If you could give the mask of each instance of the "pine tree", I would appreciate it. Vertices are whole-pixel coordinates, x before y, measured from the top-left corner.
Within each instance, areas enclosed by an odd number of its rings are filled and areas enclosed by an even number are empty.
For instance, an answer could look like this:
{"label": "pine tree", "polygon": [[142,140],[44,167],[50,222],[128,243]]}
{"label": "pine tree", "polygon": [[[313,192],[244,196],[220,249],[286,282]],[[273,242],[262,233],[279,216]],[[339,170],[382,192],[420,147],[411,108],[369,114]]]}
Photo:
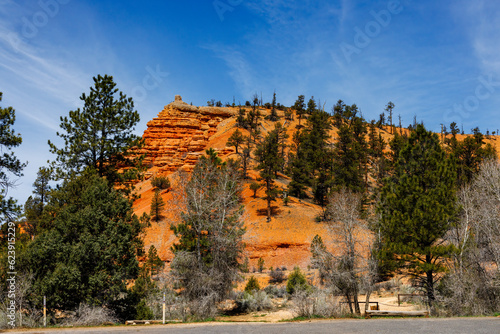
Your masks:
{"label": "pine tree", "polygon": [[338,188],[345,187],[355,192],[362,192],[366,190],[367,184],[367,168],[366,170],[367,163],[368,145],[366,141],[367,126],[363,118],[357,115],[358,110],[356,105],[348,106],[342,103],[343,109],[336,112],[342,116],[341,123],[337,133],[338,141],[333,151],[333,179],[334,185]]}
{"label": "pine tree", "polygon": [[247,128],[248,126],[247,120],[245,117],[245,109],[241,108],[239,108],[238,116],[236,122],[238,127],[243,128]]}
{"label": "pine tree", "polygon": [[267,221],[271,220],[271,203],[276,200],[278,193],[275,183],[276,174],[280,169],[282,164],[279,146],[279,138],[278,131],[275,127],[273,131],[269,132],[265,139],[257,146],[255,153],[256,159],[259,163],[256,169],[260,171],[260,177],[263,181],[266,188],[267,214]]}
{"label": "pine tree", "polygon": [[93,77],[94,85],[87,96],[84,92],[80,98],[84,103],[83,109],[79,109],[69,112],[69,117],[61,117],[60,127],[65,132],[56,134],[64,140],[64,148],[58,148],[49,141],[51,153],[56,154],[60,174],[66,175],[71,172],[79,173],[86,168],[95,168],[101,177],[105,177],[112,183],[118,182],[124,184],[133,179],[137,179],[140,169],[141,159],[133,157],[129,150],[142,144],[141,138],[133,134],[135,127],[140,120],[138,112],[134,110],[133,100],[118,90],[112,76],[105,75]]}
{"label": "pine tree", "polygon": [[[287,138],[288,140],[289,136],[287,133],[286,128],[279,122],[275,124],[275,129],[277,133],[278,137],[278,141],[280,158],[281,165],[280,167],[280,171],[284,173],[285,169],[286,160],[285,153],[285,149],[288,147],[287,142]],[[276,178],[277,176],[277,172],[279,171],[276,171]]]}
{"label": "pine tree", "polygon": [[479,172],[480,166],[483,161],[487,159],[496,158],[496,149],[490,144],[484,142],[484,137],[478,128],[473,129],[474,136],[465,137],[463,141],[457,141],[453,133],[459,130],[455,127],[452,131],[452,138],[449,141],[450,153],[456,158],[457,164],[457,180],[459,187],[470,182],[475,174]]}
{"label": "pine tree", "polygon": [[253,197],[256,198],[256,194],[259,189],[261,188],[261,184],[257,182],[252,182],[249,187],[253,192]]}
{"label": "pine tree", "polygon": [[394,175],[386,181],[378,208],[381,218],[379,227],[381,236],[382,250],[379,255],[384,261],[404,270],[420,282],[422,287],[427,293],[428,301],[431,305],[435,298],[434,287],[436,274],[442,273],[445,269],[443,260],[451,255],[451,249],[440,242],[449,228],[456,213],[455,198],[455,182],[456,176],[455,167],[452,160],[447,158],[436,134],[426,130],[423,125],[419,124],[401,150],[395,165]]}
{"label": "pine tree", "polygon": [[293,107],[293,108],[296,112],[298,117],[299,117],[299,127],[302,119],[304,114],[305,114],[305,96],[303,95],[299,95]]}
{"label": "pine tree", "polygon": [[[20,161],[15,155],[12,149],[22,144],[22,139],[20,134],[16,134],[14,130],[11,128],[15,122],[15,110],[11,107],[4,108],[0,107],[0,147],[3,153],[0,157],[0,225],[7,221],[12,221],[19,213],[21,208],[17,205],[17,201],[11,197],[6,198],[9,187],[13,187],[15,184],[10,175],[17,177],[22,177],[22,171],[26,165],[20,162]],[[2,92],[0,92],[0,103],[2,100]]]}
{"label": "pine tree", "polygon": [[33,191],[33,195],[29,197],[24,206],[24,214],[26,218],[26,229],[32,238],[36,236],[44,227],[42,221],[44,209],[50,198],[50,194],[51,188],[49,183],[52,179],[52,169],[47,167],[40,167],[35,181],[33,184],[34,189]]}
{"label": "pine tree", "polygon": [[313,178],[313,190],[315,201],[323,207],[326,205],[328,193],[332,185],[332,152],[329,146],[329,140],[330,136],[329,132],[331,128],[330,116],[325,112],[315,108],[308,120],[308,126],[305,132],[305,143],[308,153],[308,159],[311,163]]}
{"label": "pine tree", "polygon": [[279,118],[276,109],[276,92],[274,92],[273,95],[273,97],[271,105],[271,113],[269,119],[272,121],[277,121]]}
{"label": "pine tree", "polygon": [[309,115],[310,115],[315,111],[317,110],[317,105],[314,99],[314,96],[312,96],[309,100],[307,104],[307,108],[305,113]]}
{"label": "pine tree", "polygon": [[104,179],[95,173],[86,171],[80,176],[64,182],[57,190],[52,192],[45,214],[51,220],[50,227],[36,237],[19,257],[19,266],[25,268],[30,268],[33,272],[34,277],[31,302],[40,307],[42,296],[46,295],[53,309],[70,310],[82,303],[97,304],[108,307],[127,296],[127,283],[136,278],[139,270],[137,256],[142,254],[143,246],[140,236],[145,225],[133,214],[132,203],[118,192]]}
{"label": "pine tree", "polygon": [[161,260],[158,254],[157,250],[154,245],[151,245],[148,251],[147,260],[145,264],[151,276],[156,275],[157,275],[164,266],[165,263]]}
{"label": "pine tree", "polygon": [[161,218],[163,209],[165,205],[164,199],[163,201],[160,190],[156,190],[154,195],[152,199],[150,212],[151,218],[152,220],[158,222]]}
{"label": "pine tree", "polygon": [[241,132],[237,128],[230,137],[229,137],[226,145],[235,147],[236,154],[239,154],[238,149],[238,147],[241,147],[245,140],[245,138]]}
{"label": "pine tree", "polygon": [[307,157],[307,150],[306,145],[303,144],[303,137],[300,131],[294,133],[294,143],[293,148],[295,152],[294,154],[290,154],[290,168],[291,180],[288,186],[288,190],[291,196],[294,196],[302,199],[307,197],[306,190],[311,184],[312,177],[311,176],[312,171],[311,170],[310,162]]}
{"label": "pine tree", "polygon": [[385,111],[389,113],[388,120],[389,124],[391,133],[394,133],[393,128],[393,110],[395,106],[390,100],[386,106]]}

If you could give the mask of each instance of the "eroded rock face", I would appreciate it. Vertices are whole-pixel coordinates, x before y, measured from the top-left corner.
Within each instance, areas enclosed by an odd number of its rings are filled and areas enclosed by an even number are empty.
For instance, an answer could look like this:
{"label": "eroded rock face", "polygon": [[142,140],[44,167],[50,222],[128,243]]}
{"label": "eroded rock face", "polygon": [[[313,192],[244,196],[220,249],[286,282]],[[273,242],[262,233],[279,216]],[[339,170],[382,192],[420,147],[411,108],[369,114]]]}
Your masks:
{"label": "eroded rock face", "polygon": [[147,123],[148,128],[142,136],[145,141],[145,145],[138,153],[147,155],[144,163],[158,167],[159,172],[173,172],[180,168],[188,171],[192,170],[200,155],[202,155],[207,146],[210,137],[217,132],[217,127],[224,119],[236,115],[236,112],[228,108],[208,107],[199,107],[193,106],[183,101],[180,95],[176,95],[174,102],[169,104],[159,113],[157,117]]}

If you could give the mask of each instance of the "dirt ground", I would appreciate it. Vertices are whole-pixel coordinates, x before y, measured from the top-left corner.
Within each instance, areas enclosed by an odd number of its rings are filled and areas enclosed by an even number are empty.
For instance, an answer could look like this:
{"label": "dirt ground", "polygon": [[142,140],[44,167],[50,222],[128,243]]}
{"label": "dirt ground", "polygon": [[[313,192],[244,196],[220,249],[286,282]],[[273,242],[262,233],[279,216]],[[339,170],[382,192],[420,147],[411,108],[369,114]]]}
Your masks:
{"label": "dirt ground", "polygon": [[[273,323],[291,319],[297,316],[294,310],[293,300],[289,300],[285,308],[275,308],[274,310],[253,312],[246,314],[218,317],[216,320],[236,322],[269,322]],[[416,303],[409,303],[405,302],[398,306],[397,292],[389,292],[381,295],[374,293],[370,298],[370,302],[379,302],[379,310],[390,311],[414,311],[421,310],[422,306]],[[360,301],[365,301],[366,296],[362,295],[358,297]],[[362,314],[364,314],[364,304],[359,304],[362,309]]]}

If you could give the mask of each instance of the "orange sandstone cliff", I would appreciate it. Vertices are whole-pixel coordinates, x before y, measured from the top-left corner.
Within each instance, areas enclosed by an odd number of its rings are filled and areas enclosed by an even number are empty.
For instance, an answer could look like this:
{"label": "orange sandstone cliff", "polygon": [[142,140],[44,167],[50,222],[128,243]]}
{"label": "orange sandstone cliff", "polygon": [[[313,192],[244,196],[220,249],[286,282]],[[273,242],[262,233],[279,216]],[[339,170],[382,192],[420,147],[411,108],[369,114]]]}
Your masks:
{"label": "orange sandstone cliff", "polygon": [[[149,180],[152,175],[169,176],[174,183],[179,170],[191,171],[199,158],[207,148],[214,148],[223,160],[237,157],[233,148],[226,147],[227,138],[236,130],[236,122],[237,108],[196,107],[183,102],[181,96],[176,96],[175,101],[165,106],[158,116],[149,122],[143,136],[145,143],[144,148],[139,152],[146,155],[145,161],[148,168],[145,180],[137,184],[139,198],[134,205],[136,214],[149,213],[151,201],[154,192]],[[245,212],[243,218],[247,231],[244,237],[246,245],[246,255],[250,261],[250,267],[256,267],[258,258],[263,257],[266,267],[285,266],[290,269],[297,265],[304,267],[310,263],[310,243],[315,234],[320,234],[330,247],[334,245],[325,226],[321,223],[314,222],[321,209],[314,204],[291,198],[288,206],[284,206],[280,199],[274,203],[275,213],[271,222],[267,222],[265,212],[266,202],[260,197],[264,197],[264,188],[257,191],[257,197],[253,198],[253,192],[249,188],[249,184],[257,178],[257,172],[249,171],[250,179],[245,181],[243,193]],[[176,239],[170,229],[171,219],[167,213],[166,217],[158,222],[152,222],[145,235],[145,250],[153,245],[157,248],[161,258],[168,263],[172,260],[173,254],[170,249]],[[274,122],[262,120],[261,128],[263,135],[274,128]],[[297,125],[295,121],[288,121],[283,124],[289,133],[290,141]],[[172,191],[165,190],[161,192],[168,209],[169,203],[172,199]],[[284,189],[290,180],[282,174],[276,183]],[[267,111],[262,110],[264,117]]]}
{"label": "orange sandstone cliff", "polygon": [[[183,102],[181,96],[176,96],[175,101],[169,104],[152,120],[147,124],[148,128],[144,133],[145,147],[139,152],[146,155],[145,161],[148,167],[145,180],[137,184],[139,198],[134,204],[135,212],[140,215],[144,212],[149,213],[151,201],[154,192],[149,180],[152,175],[162,175],[170,178],[175,188],[175,181],[180,170],[191,171],[199,158],[207,148],[213,148],[223,160],[230,158],[237,158],[233,147],[225,147],[229,137],[236,129],[237,108],[196,107]],[[309,201],[301,201],[291,196],[287,207],[279,198],[274,204],[274,215],[270,223],[266,221],[266,202],[262,199],[265,195],[263,187],[258,191],[255,199],[248,185],[259,177],[257,172],[249,170],[250,179],[244,181],[243,202],[245,209],[243,218],[247,232],[243,238],[246,245],[246,255],[250,261],[250,267],[257,267],[257,258],[262,257],[267,268],[285,266],[290,269],[297,264],[303,268],[310,264],[310,242],[316,234],[320,235],[328,248],[335,251],[339,239],[323,222],[316,222],[315,217],[321,213],[321,208]],[[172,205],[172,190],[163,190],[161,194],[167,205],[165,217],[158,222],[152,222],[145,235],[145,250],[153,245],[157,248],[161,258],[168,263],[172,260],[173,254],[170,249],[176,239],[169,227],[174,221],[168,212]],[[297,130],[298,120],[284,120],[283,113],[278,111],[284,126],[289,136],[288,144],[292,143],[293,133]],[[260,126],[262,136],[274,128],[275,123],[262,118]],[[500,140],[496,140],[499,136],[489,136],[484,141],[491,144],[500,152]],[[280,188],[285,189],[290,180],[283,174],[275,182]],[[387,143],[393,136],[388,128],[380,131]],[[333,141],[336,136],[336,128],[330,134]],[[261,109],[262,116],[269,114],[269,110]],[[363,238],[367,241],[371,239],[368,232]],[[462,140],[466,135],[458,135],[458,139]],[[240,130],[246,135],[246,130]],[[404,129],[396,131],[408,131]]]}

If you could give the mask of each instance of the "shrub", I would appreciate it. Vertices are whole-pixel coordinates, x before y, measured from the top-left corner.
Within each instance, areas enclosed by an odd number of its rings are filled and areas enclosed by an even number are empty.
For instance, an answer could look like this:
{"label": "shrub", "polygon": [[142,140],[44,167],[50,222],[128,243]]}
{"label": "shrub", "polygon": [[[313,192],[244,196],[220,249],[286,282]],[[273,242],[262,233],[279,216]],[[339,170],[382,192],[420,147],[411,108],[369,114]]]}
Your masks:
{"label": "shrub", "polygon": [[245,292],[250,293],[253,291],[257,291],[260,290],[260,286],[257,279],[252,275],[249,279],[245,287]]}
{"label": "shrub", "polygon": [[136,315],[137,320],[152,320],[153,318],[153,312],[147,305],[145,300],[143,298],[138,304],[136,309],[137,311],[137,317]]}
{"label": "shrub", "polygon": [[151,184],[154,188],[163,189],[161,190],[170,188],[170,179],[169,181],[168,177],[162,176],[153,176],[151,180]]}
{"label": "shrub", "polygon": [[269,283],[275,284],[279,284],[283,282],[286,279],[284,274],[282,270],[280,270],[280,268],[275,269],[277,270],[271,270],[271,272],[269,274],[270,278],[269,279]]}
{"label": "shrub", "polygon": [[265,269],[264,264],[264,259],[261,258],[261,256],[258,260],[258,270],[261,274]]}
{"label": "shrub", "polygon": [[101,306],[92,306],[85,304],[80,304],[74,316],[65,319],[62,325],[69,326],[96,326],[113,323],[117,322],[113,312],[110,310]]}
{"label": "shrub", "polygon": [[250,271],[249,265],[249,261],[248,257],[245,257],[244,263],[242,264],[240,264],[240,268],[241,272],[245,273],[249,273]]}
{"label": "shrub", "polygon": [[268,310],[272,308],[272,304],[271,300],[267,294],[263,291],[256,291],[252,293],[245,292],[242,298],[239,302],[241,311],[247,311],[252,312],[264,310]]}
{"label": "shrub", "polygon": [[279,298],[282,298],[286,296],[286,288],[284,287],[278,287],[274,285],[269,285],[265,287],[263,291],[265,291],[268,295]]}
{"label": "shrub", "polygon": [[310,288],[307,282],[305,275],[303,274],[298,266],[296,266],[293,271],[288,277],[286,289],[288,294],[292,295],[293,294],[298,290],[309,290]]}
{"label": "shrub", "polygon": [[328,318],[341,315],[341,308],[338,299],[328,292],[327,291],[319,290],[312,293],[302,290],[298,290],[293,294],[295,308],[294,311],[297,317],[311,318],[316,317]]}

